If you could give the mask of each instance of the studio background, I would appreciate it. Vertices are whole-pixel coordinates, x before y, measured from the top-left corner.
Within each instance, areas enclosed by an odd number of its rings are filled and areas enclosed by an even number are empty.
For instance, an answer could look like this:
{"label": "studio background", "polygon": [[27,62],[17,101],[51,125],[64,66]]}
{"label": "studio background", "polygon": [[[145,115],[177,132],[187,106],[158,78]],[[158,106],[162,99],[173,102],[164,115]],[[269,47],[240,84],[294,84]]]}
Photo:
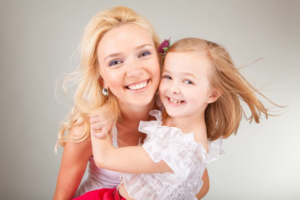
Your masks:
{"label": "studio background", "polygon": [[[0,172],[1,176],[0,199],[7,200],[23,199],[28,200],[53,199],[63,148],[59,148],[57,156],[54,151],[60,121],[69,113],[72,106],[72,98],[63,95],[61,87],[65,74],[74,71],[79,65],[78,47],[85,27],[90,19],[98,12],[119,5],[125,5],[135,10],[150,20],[161,39],[172,37],[172,41],[185,37],[198,37],[220,43],[228,49],[237,66],[242,67],[261,57],[261,60],[241,70],[243,75],[273,101],[281,105],[287,105],[286,109],[280,110],[267,103],[272,110],[277,110],[281,116],[264,120],[259,124],[250,124],[244,119],[237,134],[222,142],[226,153],[219,160],[209,165],[210,189],[204,200],[224,199],[229,200],[300,199],[299,187],[300,183],[300,105],[300,1],[294,0],[257,0],[181,1],[127,1],[105,0],[81,1],[77,0],[59,1],[44,1],[16,0],[6,1],[0,0],[0,82],[1,96],[0,113],[1,117],[0,124],[1,138],[0,153],[1,159]],[[54,95],[57,90],[57,99]],[[267,87],[262,87],[270,83]]]}

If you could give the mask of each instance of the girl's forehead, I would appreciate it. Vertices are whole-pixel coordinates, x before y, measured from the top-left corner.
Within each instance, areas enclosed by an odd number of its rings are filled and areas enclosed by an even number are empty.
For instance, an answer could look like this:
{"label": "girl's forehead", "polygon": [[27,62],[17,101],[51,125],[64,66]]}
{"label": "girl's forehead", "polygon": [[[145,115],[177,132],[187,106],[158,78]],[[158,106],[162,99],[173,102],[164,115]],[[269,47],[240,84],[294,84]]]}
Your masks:
{"label": "girl's forehead", "polygon": [[165,71],[175,72],[188,73],[202,74],[209,74],[212,68],[212,64],[210,60],[207,56],[206,54],[197,52],[171,52],[166,55],[166,56],[163,69]]}

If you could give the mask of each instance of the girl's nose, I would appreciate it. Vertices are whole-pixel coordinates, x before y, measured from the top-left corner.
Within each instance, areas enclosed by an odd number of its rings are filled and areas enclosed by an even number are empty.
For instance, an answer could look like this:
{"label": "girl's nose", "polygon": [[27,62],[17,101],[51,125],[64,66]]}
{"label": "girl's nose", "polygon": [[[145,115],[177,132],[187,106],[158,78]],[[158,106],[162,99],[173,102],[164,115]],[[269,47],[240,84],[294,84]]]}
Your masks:
{"label": "girl's nose", "polygon": [[169,89],[171,94],[179,94],[180,93],[180,89],[176,83],[173,83],[170,87]]}

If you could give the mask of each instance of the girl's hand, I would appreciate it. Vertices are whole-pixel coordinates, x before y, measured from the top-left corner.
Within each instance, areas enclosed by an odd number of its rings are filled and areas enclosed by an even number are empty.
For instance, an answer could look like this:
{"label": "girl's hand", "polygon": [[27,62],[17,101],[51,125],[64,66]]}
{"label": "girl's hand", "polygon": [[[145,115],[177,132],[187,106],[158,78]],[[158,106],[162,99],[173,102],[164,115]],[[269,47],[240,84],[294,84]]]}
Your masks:
{"label": "girl's hand", "polygon": [[113,120],[108,117],[110,115],[107,115],[101,111],[99,110],[97,110],[90,115],[90,124],[91,132],[95,137],[100,138],[105,138],[110,130],[112,129],[113,124]]}

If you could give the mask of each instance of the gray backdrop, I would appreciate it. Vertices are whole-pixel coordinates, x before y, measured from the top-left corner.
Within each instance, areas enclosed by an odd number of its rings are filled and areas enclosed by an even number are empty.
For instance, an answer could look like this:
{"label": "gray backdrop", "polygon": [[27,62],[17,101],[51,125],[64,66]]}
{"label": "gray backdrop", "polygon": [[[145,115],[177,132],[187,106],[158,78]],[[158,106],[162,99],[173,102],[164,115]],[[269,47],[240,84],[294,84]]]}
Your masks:
{"label": "gray backdrop", "polygon": [[[0,199],[6,200],[15,199],[52,199],[54,192],[63,148],[59,149],[58,156],[53,153],[60,121],[66,116],[72,105],[72,100],[62,95],[61,88],[58,86],[58,102],[55,97],[56,85],[60,86],[65,73],[73,71],[78,65],[78,55],[77,48],[84,29],[90,18],[98,12],[116,5],[124,5],[134,9],[149,19],[162,39],[172,37],[172,41],[185,37],[199,37],[220,43],[227,47],[237,66],[243,66],[259,58],[264,58],[241,71],[258,89],[271,82],[268,87],[262,88],[262,92],[278,104],[289,106],[278,112],[283,114],[275,118],[271,117],[260,124],[250,124],[243,119],[237,136],[233,136],[223,142],[226,153],[217,161],[209,165],[210,191],[204,199],[209,200],[214,199],[242,200],[251,199],[300,199],[300,161],[299,157],[300,149],[300,106],[300,71],[299,67],[300,59],[300,1],[284,0],[258,0],[180,1],[43,1],[1,1],[0,5],[0,27],[1,101],[0,108],[1,152],[1,176]],[[271,105],[271,109],[278,110]]]}

